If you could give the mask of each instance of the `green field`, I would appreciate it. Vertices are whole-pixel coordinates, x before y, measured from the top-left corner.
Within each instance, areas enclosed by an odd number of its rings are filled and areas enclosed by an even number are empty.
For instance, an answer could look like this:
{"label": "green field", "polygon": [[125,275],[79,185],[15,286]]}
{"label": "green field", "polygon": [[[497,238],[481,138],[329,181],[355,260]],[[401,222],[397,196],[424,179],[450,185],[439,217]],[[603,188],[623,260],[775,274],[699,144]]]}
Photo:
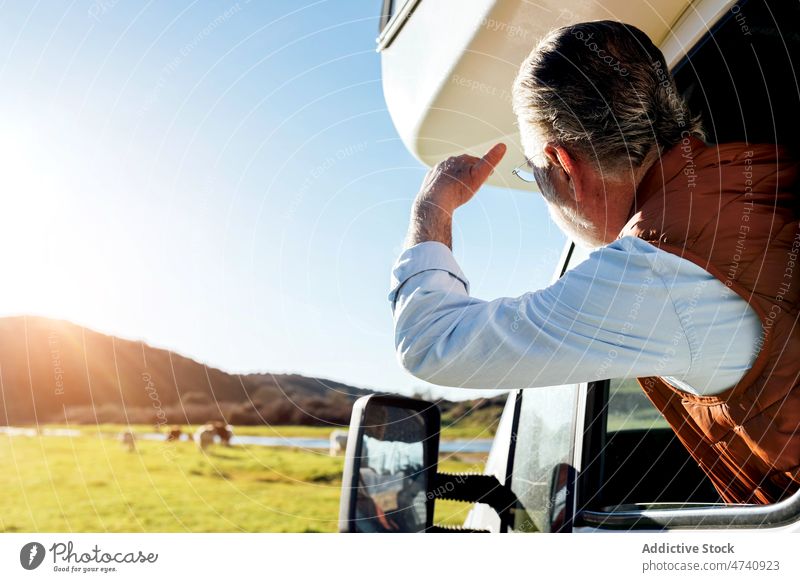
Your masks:
{"label": "green field", "polygon": [[[262,447],[213,447],[208,454],[200,453],[192,443],[137,442],[137,452],[126,452],[113,437],[99,438],[97,427],[83,429],[86,435],[74,438],[54,437],[0,436],[0,532],[336,532],[343,458],[301,449]],[[451,502],[437,504],[437,522],[460,525],[470,505]],[[439,468],[444,471],[476,471],[475,460],[447,459]],[[302,433],[290,436],[322,436]],[[108,426],[109,433],[120,428]]]}
{"label": "green field", "polygon": [[[249,426],[237,425],[234,429],[234,433],[240,435],[275,437],[291,437],[328,438],[332,430],[348,430],[348,426],[338,426],[334,425],[324,426],[288,425],[260,426]],[[463,420],[453,425],[444,427],[441,432],[443,439],[469,438],[492,439],[494,435],[494,426],[485,426],[475,423],[468,423]],[[115,424],[77,425],[51,424],[42,424],[43,428],[69,429],[78,430],[83,434],[92,435],[102,434],[116,435],[123,429],[123,425]],[[133,424],[128,427],[135,432],[154,432],[156,427],[149,425]],[[198,425],[181,425],[182,431],[192,433]],[[161,427],[161,432],[165,432],[169,427]]]}

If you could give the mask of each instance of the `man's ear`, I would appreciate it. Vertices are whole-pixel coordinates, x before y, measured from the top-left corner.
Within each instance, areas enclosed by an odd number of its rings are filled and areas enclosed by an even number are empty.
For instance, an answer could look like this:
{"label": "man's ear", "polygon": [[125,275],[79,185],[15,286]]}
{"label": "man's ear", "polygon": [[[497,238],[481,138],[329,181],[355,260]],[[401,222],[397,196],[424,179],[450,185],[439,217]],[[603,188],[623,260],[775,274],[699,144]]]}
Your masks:
{"label": "man's ear", "polygon": [[562,171],[569,185],[570,190],[574,199],[580,204],[585,190],[583,186],[583,165],[570,152],[560,145],[548,144],[544,147],[544,152],[551,164]]}
{"label": "man's ear", "polygon": [[561,146],[548,143],[545,147],[544,150],[545,155],[547,156],[551,163],[558,165],[570,176],[575,172],[575,159],[566,149]]}

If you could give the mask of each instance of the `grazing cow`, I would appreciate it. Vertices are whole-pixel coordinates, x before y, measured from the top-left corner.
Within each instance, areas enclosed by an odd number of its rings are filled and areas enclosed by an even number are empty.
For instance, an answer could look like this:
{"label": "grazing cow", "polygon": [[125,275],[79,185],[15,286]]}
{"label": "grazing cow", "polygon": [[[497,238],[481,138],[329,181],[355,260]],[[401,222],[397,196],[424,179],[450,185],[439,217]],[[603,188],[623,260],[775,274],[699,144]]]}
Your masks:
{"label": "grazing cow", "polygon": [[209,421],[195,432],[194,439],[200,448],[204,450],[218,439],[223,446],[230,446],[230,442],[233,436],[233,427],[221,421]]}
{"label": "grazing cow", "polygon": [[329,452],[330,456],[337,456],[342,455],[345,453],[347,442],[348,431],[339,429],[334,429],[330,435],[330,448]]}
{"label": "grazing cow", "polygon": [[172,442],[179,441],[183,435],[182,430],[180,426],[172,426],[167,434],[166,442]]}
{"label": "grazing cow", "polygon": [[203,452],[213,443],[216,434],[213,428],[208,424],[198,428],[194,435],[194,441]]}
{"label": "grazing cow", "polygon": [[119,440],[124,448],[130,452],[135,452],[135,434],[131,431],[124,431],[119,434]]}
{"label": "grazing cow", "polygon": [[220,443],[224,446],[230,446],[230,442],[233,436],[233,428],[232,426],[221,421],[215,421],[206,424],[211,427],[220,440]]}

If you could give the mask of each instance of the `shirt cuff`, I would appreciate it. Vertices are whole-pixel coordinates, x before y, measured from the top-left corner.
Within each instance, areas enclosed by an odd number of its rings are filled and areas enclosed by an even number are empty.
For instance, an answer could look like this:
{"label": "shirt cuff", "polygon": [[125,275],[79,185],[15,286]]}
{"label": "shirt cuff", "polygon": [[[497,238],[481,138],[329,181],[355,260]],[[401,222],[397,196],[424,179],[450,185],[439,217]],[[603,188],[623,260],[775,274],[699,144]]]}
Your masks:
{"label": "shirt cuff", "polygon": [[469,294],[469,282],[454,257],[449,247],[439,241],[425,241],[407,249],[399,256],[392,270],[388,300],[394,304],[398,291],[407,280],[415,275],[428,270],[439,270],[447,272],[462,282],[465,288],[466,293]]}

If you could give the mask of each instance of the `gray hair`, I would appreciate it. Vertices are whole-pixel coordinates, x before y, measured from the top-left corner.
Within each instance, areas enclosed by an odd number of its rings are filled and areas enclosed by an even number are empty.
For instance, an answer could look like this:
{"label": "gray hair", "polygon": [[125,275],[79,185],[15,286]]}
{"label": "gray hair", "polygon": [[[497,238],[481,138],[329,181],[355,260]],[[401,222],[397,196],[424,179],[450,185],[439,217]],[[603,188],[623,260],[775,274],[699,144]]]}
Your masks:
{"label": "gray hair", "polygon": [[655,145],[666,150],[688,135],[705,138],[699,117],[691,117],[685,100],[678,92],[663,55],[644,32],[633,26],[613,21],[595,21],[558,28],[545,36],[522,64],[513,86],[513,107],[523,132],[531,131],[545,140],[565,147],[573,154],[606,170],[616,171],[626,167],[638,167]]}

